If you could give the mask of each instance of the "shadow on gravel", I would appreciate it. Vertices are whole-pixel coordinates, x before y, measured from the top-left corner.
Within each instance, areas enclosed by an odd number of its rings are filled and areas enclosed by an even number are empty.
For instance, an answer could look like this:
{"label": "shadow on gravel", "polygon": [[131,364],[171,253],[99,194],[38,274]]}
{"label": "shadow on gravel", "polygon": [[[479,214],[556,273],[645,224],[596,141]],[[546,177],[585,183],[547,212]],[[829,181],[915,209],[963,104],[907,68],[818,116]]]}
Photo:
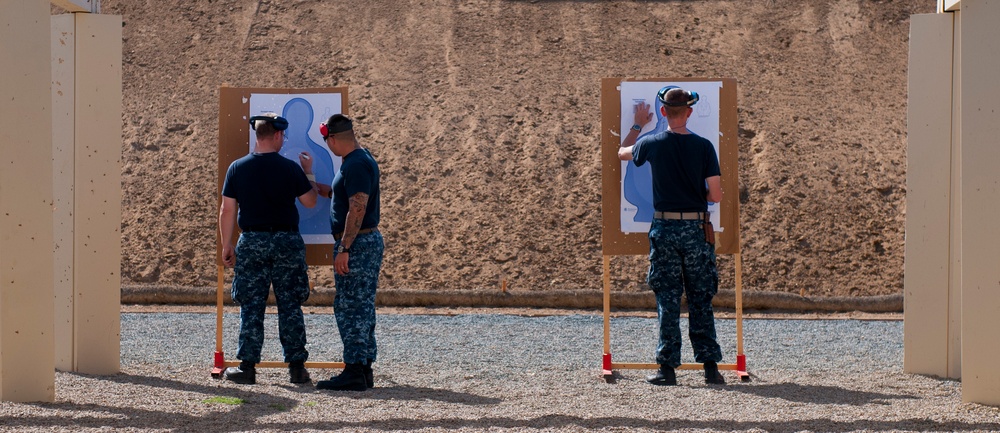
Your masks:
{"label": "shadow on gravel", "polygon": [[[122,373],[109,376],[93,376],[76,373],[67,373],[75,375],[125,384],[131,384],[151,387],[166,388],[182,391],[206,394],[212,396],[222,396],[237,397],[246,399],[256,397],[280,400],[288,406],[294,406],[295,400],[276,397],[270,394],[252,391],[253,386],[235,385],[240,388],[233,388],[221,386],[210,386],[193,383],[189,383],[152,376],[141,376]],[[310,386],[289,386],[288,389],[298,389],[309,391],[315,390]],[[222,379],[207,379],[219,384]]]}
{"label": "shadow on gravel", "polygon": [[816,404],[836,404],[861,406],[873,403],[881,403],[888,404],[888,400],[897,399],[917,399],[917,397],[903,394],[889,394],[859,391],[855,391],[839,387],[820,385],[802,385],[791,383],[782,383],[778,384],[766,384],[750,386],[732,386],[724,388],[728,391],[752,394],[759,397],[780,399],[793,402]]}
{"label": "shadow on gravel", "polygon": [[291,410],[300,404],[296,400],[243,389],[200,385],[156,377],[122,374],[103,376],[66,372],[72,375],[96,380],[136,386],[152,395],[156,395],[160,392],[152,388],[164,388],[200,394],[191,398],[199,401],[216,396],[240,398],[243,402],[233,406],[232,410],[207,414],[191,415],[158,410],[155,406],[144,409],[85,403],[60,402],[54,403],[31,403],[40,407],[67,411],[92,412],[115,415],[97,417],[86,415],[69,417],[63,416],[49,416],[6,418],[0,417],[0,426],[7,427],[21,426],[34,428],[43,427],[62,427],[72,430],[74,426],[85,427],[101,426],[114,429],[160,429],[187,431],[192,430],[219,431],[219,425],[232,425],[234,430],[244,430],[249,426],[254,426],[258,419],[272,414]]}
{"label": "shadow on gravel", "polygon": [[998,431],[1000,423],[938,422],[924,418],[914,418],[897,421],[867,420],[833,421],[826,418],[783,421],[738,421],[722,419],[710,420],[697,420],[677,418],[661,420],[653,420],[619,417],[602,417],[590,418],[555,414],[531,418],[519,419],[504,417],[482,418],[444,418],[435,420],[425,419],[396,418],[372,421],[315,423],[262,423],[254,426],[261,429],[292,431],[297,430],[312,430],[319,431],[365,429],[380,431],[410,431],[428,429],[473,429],[479,431],[519,431],[531,429],[565,429],[575,431],[582,429],[597,431],[642,429],[664,431],[682,430],[737,431],[763,431],[775,433],[810,431],[841,432],[866,431],[920,431],[929,432],[982,431]]}
{"label": "shadow on gravel", "polygon": [[388,387],[377,387],[366,392],[364,396],[372,399],[385,400],[402,400],[421,401],[430,400],[448,403],[452,403],[468,405],[495,405],[501,403],[503,399],[482,396],[473,394],[432,388],[400,385],[393,385]]}
{"label": "shadow on gravel", "polygon": [[[473,429],[481,431],[541,429],[541,428],[604,431],[616,429],[743,431],[755,430],[775,433],[809,431],[843,432],[864,431],[914,431],[937,432],[974,431],[1000,431],[1000,423],[971,423],[951,421],[939,422],[924,418],[913,418],[897,421],[867,420],[833,421],[825,418],[783,421],[694,420],[678,418],[658,420],[618,417],[598,417],[594,418],[562,415],[547,415],[533,418],[517,419],[505,417],[479,418],[451,418],[429,419],[397,418],[345,422],[332,419],[326,422],[260,422],[260,413],[254,416],[236,411],[199,416],[183,415],[133,409],[116,417],[80,417],[68,418],[64,416],[0,418],[5,427],[38,427],[64,428],[101,426],[113,429],[142,429],[221,432],[255,430],[282,431],[341,431],[345,430],[408,431],[428,429]],[[119,408],[97,405],[45,404],[42,406],[112,413],[119,413]]]}

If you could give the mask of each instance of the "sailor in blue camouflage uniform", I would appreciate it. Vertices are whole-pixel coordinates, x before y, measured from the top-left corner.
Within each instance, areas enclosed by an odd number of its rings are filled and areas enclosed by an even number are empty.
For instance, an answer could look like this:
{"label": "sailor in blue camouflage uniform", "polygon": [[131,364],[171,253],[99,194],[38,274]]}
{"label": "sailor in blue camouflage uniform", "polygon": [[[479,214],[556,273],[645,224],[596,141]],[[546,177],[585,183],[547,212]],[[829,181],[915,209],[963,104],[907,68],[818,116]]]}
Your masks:
{"label": "sailor in blue camouflage uniform", "polygon": [[648,104],[640,103],[635,106],[634,125],[623,141],[618,153],[621,160],[633,160],[637,167],[650,162],[655,213],[648,236],[650,244],[650,265],[647,281],[656,296],[660,334],[655,360],[660,366],[656,373],[646,378],[653,385],[677,385],[675,370],[680,364],[681,337],[679,324],[681,295],[687,294],[689,316],[689,334],[696,361],[704,365],[706,384],[724,384],[725,380],[718,371],[718,363],[723,358],[716,337],[712,300],[717,292],[718,280],[715,258],[714,236],[707,220],[708,202],[718,202],[722,199],[720,167],[712,142],[689,131],[686,126],[698,97],[696,92],[690,92],[669,85],[659,91],[657,97],[661,103],[661,114],[667,118],[669,130],[648,135],[637,141],[640,131],[653,117]]}
{"label": "sailor in blue camouflage uniform", "polygon": [[[304,365],[308,358],[304,320],[301,305],[310,297],[304,242],[298,230],[299,218],[295,200],[310,208],[315,206],[318,194],[312,169],[312,157],[306,152],[299,154],[299,165],[280,154],[288,121],[272,112],[250,118],[251,127],[255,130],[257,143],[252,153],[233,162],[228,169],[224,183],[219,220],[223,261],[226,266],[235,266],[235,275],[232,285],[232,297],[241,307],[237,358],[241,361],[239,367],[230,367],[223,372],[226,379],[243,384],[256,384],[256,364],[260,362],[264,335],[264,318],[267,298],[273,285],[278,311],[280,340],[292,383],[309,383],[311,379]],[[242,232],[235,248],[232,239],[237,222]]]}
{"label": "sailor in blue camouflage uniform", "polygon": [[377,229],[380,219],[380,174],[378,165],[369,151],[360,145],[355,135],[352,120],[346,116],[338,114],[332,116],[320,127],[320,131],[331,151],[342,158],[342,164],[333,181],[331,211],[332,229],[335,241],[334,264],[336,291],[334,302],[334,312],[343,345],[344,371],[328,380],[317,382],[317,389],[363,391],[374,386],[372,364],[377,360],[375,298],[384,249],[383,237]]}

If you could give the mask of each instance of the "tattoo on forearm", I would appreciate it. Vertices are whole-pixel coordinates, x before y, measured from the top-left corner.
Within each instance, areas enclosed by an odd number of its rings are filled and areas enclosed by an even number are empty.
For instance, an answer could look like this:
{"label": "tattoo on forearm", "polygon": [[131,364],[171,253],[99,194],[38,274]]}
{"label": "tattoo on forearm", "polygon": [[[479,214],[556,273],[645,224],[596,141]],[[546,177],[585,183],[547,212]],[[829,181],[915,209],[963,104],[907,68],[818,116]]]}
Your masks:
{"label": "tattoo on forearm", "polygon": [[349,209],[345,223],[345,231],[342,240],[342,244],[348,246],[352,245],[353,241],[361,227],[366,211],[369,194],[359,192],[349,198]]}

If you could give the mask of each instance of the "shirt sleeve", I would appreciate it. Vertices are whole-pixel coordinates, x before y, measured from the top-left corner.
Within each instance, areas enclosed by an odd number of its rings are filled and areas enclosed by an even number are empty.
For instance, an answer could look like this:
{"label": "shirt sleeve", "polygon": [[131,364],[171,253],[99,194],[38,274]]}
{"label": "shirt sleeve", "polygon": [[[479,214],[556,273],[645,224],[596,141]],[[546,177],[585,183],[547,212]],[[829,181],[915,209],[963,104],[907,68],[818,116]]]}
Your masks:
{"label": "shirt sleeve", "polygon": [[367,166],[360,164],[353,164],[344,171],[344,184],[346,192],[348,198],[352,197],[359,192],[371,195],[373,180],[373,174]]}
{"label": "shirt sleeve", "polygon": [[222,192],[222,196],[236,199],[237,195],[235,183],[230,180],[234,177],[235,167],[235,162],[228,167],[223,186]]}
{"label": "shirt sleeve", "polygon": [[721,173],[718,156],[711,142],[706,140],[706,147],[705,174],[705,178],[722,175]]}
{"label": "shirt sleeve", "polygon": [[646,144],[649,140],[650,135],[648,135],[639,139],[632,148],[632,154],[633,162],[637,167],[643,165],[647,160],[648,153]]}

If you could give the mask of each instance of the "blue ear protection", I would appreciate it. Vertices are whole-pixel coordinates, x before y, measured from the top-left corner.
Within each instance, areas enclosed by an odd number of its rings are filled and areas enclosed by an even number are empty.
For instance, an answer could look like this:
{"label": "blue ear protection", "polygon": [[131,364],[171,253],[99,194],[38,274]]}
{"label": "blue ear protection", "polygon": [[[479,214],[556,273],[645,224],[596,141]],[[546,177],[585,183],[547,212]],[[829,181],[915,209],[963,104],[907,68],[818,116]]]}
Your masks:
{"label": "blue ear protection", "polygon": [[667,101],[667,93],[673,89],[680,89],[680,87],[671,85],[664,87],[657,92],[657,99],[664,105],[670,107],[690,107],[696,104],[700,100],[698,93],[694,91],[689,92],[687,91],[683,91],[688,100],[671,103]]}
{"label": "blue ear protection", "polygon": [[657,93],[657,98],[662,104],[666,105],[666,95],[670,90],[680,88],[677,86],[669,85],[660,89]]}
{"label": "blue ear protection", "polygon": [[259,116],[254,116],[249,119],[249,122],[253,130],[256,130],[256,121],[262,120],[270,123],[276,130],[281,131],[285,130],[288,126],[288,121],[284,118],[279,116],[257,115]]}

